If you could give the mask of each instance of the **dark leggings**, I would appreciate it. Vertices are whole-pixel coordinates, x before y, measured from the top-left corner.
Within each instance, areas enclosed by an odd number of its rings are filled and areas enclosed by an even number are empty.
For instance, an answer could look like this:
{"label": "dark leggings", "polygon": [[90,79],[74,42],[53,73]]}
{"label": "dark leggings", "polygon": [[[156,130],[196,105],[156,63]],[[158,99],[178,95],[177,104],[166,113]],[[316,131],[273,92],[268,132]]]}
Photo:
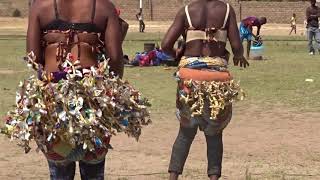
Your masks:
{"label": "dark leggings", "polygon": [[[177,137],[173,146],[171,158],[168,172],[173,173],[182,174],[185,162],[188,156],[191,145],[197,132],[198,127],[192,128],[188,128],[180,126],[179,132]],[[221,175],[221,170],[223,151],[222,133],[211,136],[205,135],[207,144],[207,150],[208,168],[207,170],[208,176],[217,175],[219,178]]]}
{"label": "dark leggings", "polygon": [[[49,168],[50,172],[50,179],[53,180],[73,180],[75,175],[76,163],[77,162],[71,162],[63,164],[57,164],[53,162],[48,161]],[[81,161],[79,163],[80,172],[81,176],[81,180],[103,180],[104,178],[104,172],[105,160],[103,160],[103,161],[97,164],[89,164],[85,162]]]}
{"label": "dark leggings", "polygon": [[139,20],[139,30],[140,32],[144,32],[145,28],[145,24],[143,20]]}

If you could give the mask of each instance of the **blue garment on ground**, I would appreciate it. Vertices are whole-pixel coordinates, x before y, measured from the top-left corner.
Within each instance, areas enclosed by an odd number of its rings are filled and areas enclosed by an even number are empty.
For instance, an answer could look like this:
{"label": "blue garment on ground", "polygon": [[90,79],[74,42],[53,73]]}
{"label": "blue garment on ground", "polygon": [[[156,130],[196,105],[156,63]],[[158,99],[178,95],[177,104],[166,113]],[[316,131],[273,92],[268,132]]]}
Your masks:
{"label": "blue garment on ground", "polygon": [[[149,55],[150,59],[150,62],[152,62],[152,66],[158,66],[164,62],[167,61],[174,61],[174,58],[169,55],[165,53],[160,50],[153,50],[148,53],[144,52],[138,53],[140,52],[137,52],[134,59],[131,63],[131,64],[135,66],[139,66],[140,64],[140,62],[144,57]],[[154,56],[150,53],[154,52],[155,56]]]}
{"label": "blue garment on ground", "polygon": [[131,63],[131,65],[138,66],[139,66],[140,61],[145,54],[144,52],[141,53],[137,52],[134,59]]}
{"label": "blue garment on ground", "polygon": [[161,61],[166,61],[174,59],[169,55],[161,51],[156,51],[156,55],[157,59],[159,59]]}

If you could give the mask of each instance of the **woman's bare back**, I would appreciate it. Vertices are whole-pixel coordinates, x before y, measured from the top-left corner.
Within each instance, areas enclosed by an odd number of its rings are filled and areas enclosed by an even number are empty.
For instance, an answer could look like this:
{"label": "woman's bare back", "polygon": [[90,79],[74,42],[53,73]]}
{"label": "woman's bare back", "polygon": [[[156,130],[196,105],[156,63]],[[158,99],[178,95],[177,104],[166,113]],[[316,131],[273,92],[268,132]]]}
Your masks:
{"label": "woman's bare back", "polygon": [[[197,30],[203,30],[209,28],[222,29],[226,17],[228,21],[229,14],[226,14],[227,10],[227,5],[223,2],[215,0],[211,1],[207,1],[199,0],[192,3],[188,6],[188,9],[193,27]],[[225,56],[225,50],[226,42],[217,42],[213,41],[209,42],[201,40],[195,40],[188,43],[187,42],[185,54],[187,56]],[[228,28],[228,22],[227,20],[225,29]],[[188,22],[185,26],[189,28]]]}
{"label": "woman's bare back", "polygon": [[[57,61],[56,55],[58,52],[59,44],[64,34],[57,35],[52,33],[46,35],[47,27],[58,20],[58,24],[63,22],[72,28],[79,25],[82,26],[95,26],[97,30],[94,32],[103,35],[99,38],[102,40],[106,39],[107,35],[106,31],[108,20],[111,17],[115,19],[115,9],[112,3],[106,0],[80,0],[70,0],[66,1],[62,0],[37,0],[31,9],[36,12],[31,13],[30,17],[31,23],[29,23],[28,38],[27,45],[28,43],[28,51],[34,50],[38,58],[43,57],[37,60],[43,62],[47,71],[51,72],[60,70],[57,68],[61,62]],[[80,43],[80,45],[75,44],[68,47],[69,50],[76,59],[79,59],[82,67],[88,67],[97,64],[96,55],[93,50],[94,47],[87,43]],[[116,45],[113,50],[113,54],[119,57],[119,54],[122,54],[121,45]],[[49,41],[52,42],[44,48],[40,45],[42,40]],[[89,42],[93,41],[97,41],[97,38],[85,37],[84,40]],[[78,42],[81,36],[72,36],[71,41]],[[36,17],[36,22],[31,20]],[[117,29],[120,28],[116,26],[113,28]],[[32,26],[37,26],[37,28],[32,28]],[[116,22],[112,24],[120,24]],[[86,33],[86,30],[82,31]],[[116,37],[119,34],[115,34]],[[113,48],[110,45],[109,48]]]}

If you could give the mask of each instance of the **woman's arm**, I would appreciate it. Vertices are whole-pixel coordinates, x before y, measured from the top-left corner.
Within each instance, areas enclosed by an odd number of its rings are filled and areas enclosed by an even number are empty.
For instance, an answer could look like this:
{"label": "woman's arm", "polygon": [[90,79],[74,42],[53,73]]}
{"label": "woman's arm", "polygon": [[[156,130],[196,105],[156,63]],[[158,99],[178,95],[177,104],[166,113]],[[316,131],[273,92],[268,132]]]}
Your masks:
{"label": "woman's arm", "polygon": [[240,62],[240,65],[241,67],[245,67],[249,66],[249,64],[243,55],[244,53],[243,47],[241,42],[238,28],[236,20],[236,15],[234,10],[231,6],[230,11],[229,21],[228,30],[228,39],[229,39],[233,54],[234,54],[234,59],[233,57],[234,65],[238,66]]}
{"label": "woman's arm", "polygon": [[161,49],[166,53],[170,55],[175,58],[177,54],[175,49],[173,48],[176,41],[179,37],[182,33],[183,35],[185,24],[185,15],[184,8],[180,10],[176,16],[176,17],[173,23],[166,34],[161,44]]}
{"label": "woman's arm", "polygon": [[110,59],[109,61],[110,71],[111,71],[117,74],[122,79],[124,66],[123,57],[123,53],[121,45],[121,29],[118,16],[116,13],[114,5],[110,2],[108,2],[108,9],[110,9],[110,11],[108,11],[107,20],[107,25],[105,31],[105,46],[109,55]]}
{"label": "woman's arm", "polygon": [[39,63],[45,64],[43,63],[45,62],[41,59],[41,46],[40,44],[41,30],[39,18],[40,1],[34,1],[31,6],[30,8],[29,17],[28,27],[27,34],[27,50],[26,48],[27,53],[33,51],[36,57],[36,61]]}

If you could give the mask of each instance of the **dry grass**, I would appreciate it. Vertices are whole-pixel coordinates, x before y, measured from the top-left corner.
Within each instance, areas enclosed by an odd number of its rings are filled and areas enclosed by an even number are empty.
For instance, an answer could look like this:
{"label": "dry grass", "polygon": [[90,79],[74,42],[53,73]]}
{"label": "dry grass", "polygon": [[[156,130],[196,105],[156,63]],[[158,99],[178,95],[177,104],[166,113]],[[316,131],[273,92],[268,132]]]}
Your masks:
{"label": "dry grass", "polygon": [[[0,28],[0,32],[4,30],[21,30],[26,31],[27,23],[27,18],[14,18],[0,17],[0,22],[1,26]],[[290,28],[289,24],[266,24],[262,29],[261,33],[264,35],[271,36],[285,36],[289,34]],[[146,26],[146,32],[159,32],[163,33],[167,31],[172,22],[168,21],[147,21],[145,22]],[[137,21],[128,21],[129,25],[130,25],[129,32],[138,32],[139,26]],[[305,29],[304,25],[300,24],[297,25],[297,30],[298,34],[292,36],[299,36],[304,35],[305,31]]]}
{"label": "dry grass", "polygon": [[[233,120],[224,133],[224,144],[223,179],[281,180],[285,179],[296,180],[320,180],[320,146],[319,141],[320,77],[319,68],[320,70],[319,56],[308,56],[305,42],[293,42],[267,42],[265,55],[269,59],[265,61],[252,61],[249,69],[245,70],[235,67],[230,68],[237,79],[241,78],[242,87],[249,93],[248,100],[235,104]],[[148,68],[126,68],[125,78],[129,80],[149,98],[153,104],[152,113],[153,124],[145,129],[138,143],[122,134],[112,138],[112,144],[115,149],[108,153],[106,168],[106,178],[112,180],[132,180],[167,179],[167,170],[172,146],[179,126],[174,114],[175,92],[176,84],[172,76],[174,69],[165,70],[161,67],[152,67]],[[44,157],[33,150],[27,155],[19,148],[0,135],[0,170],[0,179],[10,180],[23,179],[48,179],[48,168]],[[0,71],[5,72],[1,74],[0,83],[0,116],[4,115],[14,102],[16,86],[20,80],[28,76],[25,65],[20,59],[24,52],[25,41],[7,36],[9,40],[0,40],[0,54],[1,60]],[[191,180],[206,179],[206,146],[203,134],[199,133],[193,143],[182,179]],[[124,45],[125,52],[131,55],[143,49],[143,43],[154,37],[156,42],[163,33],[147,33],[143,34],[129,33],[128,38]],[[314,78],[314,83],[305,82],[305,78]],[[129,41],[135,38],[147,38],[140,41]],[[75,179],[79,179],[78,173]]]}

